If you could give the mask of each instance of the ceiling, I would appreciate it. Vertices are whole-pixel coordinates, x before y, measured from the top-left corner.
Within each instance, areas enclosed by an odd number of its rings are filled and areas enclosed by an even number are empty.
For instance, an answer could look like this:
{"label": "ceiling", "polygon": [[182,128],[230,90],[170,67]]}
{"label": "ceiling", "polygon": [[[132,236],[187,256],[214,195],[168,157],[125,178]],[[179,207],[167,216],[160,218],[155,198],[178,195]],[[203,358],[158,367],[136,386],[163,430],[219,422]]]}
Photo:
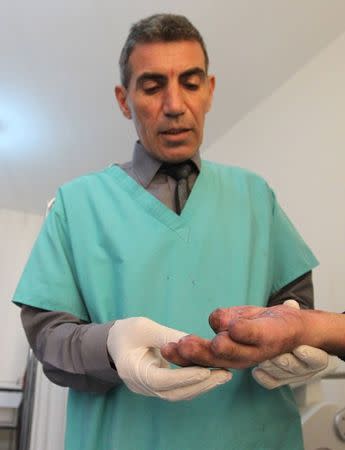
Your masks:
{"label": "ceiling", "polygon": [[57,2],[42,0],[2,0],[0,20],[0,207],[42,214],[47,199],[53,196],[57,187],[72,178],[86,172],[99,169],[113,162],[121,162],[130,158],[135,137],[132,124],[121,115],[114,100],[113,87],[118,81],[117,59],[130,25],[138,19],[157,12],[183,13],[197,26],[205,38],[211,61],[210,71],[217,75],[216,97],[208,119],[204,149],[226,132],[259,102],[269,95],[325,47],[345,31],[345,0],[215,0],[211,2],[176,0],[172,4],[162,0],[132,1],[119,2],[115,0],[63,0]]}

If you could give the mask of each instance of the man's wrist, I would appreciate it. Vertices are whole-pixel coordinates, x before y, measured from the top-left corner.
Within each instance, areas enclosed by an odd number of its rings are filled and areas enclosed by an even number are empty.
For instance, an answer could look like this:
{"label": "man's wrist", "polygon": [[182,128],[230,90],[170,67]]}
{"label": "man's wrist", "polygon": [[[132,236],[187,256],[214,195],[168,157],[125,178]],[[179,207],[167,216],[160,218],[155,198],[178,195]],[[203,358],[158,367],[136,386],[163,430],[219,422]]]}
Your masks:
{"label": "man's wrist", "polygon": [[81,347],[83,361],[86,372],[91,376],[101,379],[105,379],[105,381],[110,381],[118,376],[115,370],[115,365],[112,364],[112,360],[108,353],[108,349],[106,344],[109,331],[114,322],[114,321],[103,324],[92,324],[84,335],[82,349]]}

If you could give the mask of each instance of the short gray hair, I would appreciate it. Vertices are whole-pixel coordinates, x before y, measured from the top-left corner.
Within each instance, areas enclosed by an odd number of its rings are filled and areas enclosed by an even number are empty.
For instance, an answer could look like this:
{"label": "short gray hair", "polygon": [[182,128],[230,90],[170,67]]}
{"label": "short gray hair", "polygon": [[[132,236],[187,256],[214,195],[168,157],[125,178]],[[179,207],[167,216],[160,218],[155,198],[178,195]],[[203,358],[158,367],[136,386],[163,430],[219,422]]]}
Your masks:
{"label": "short gray hair", "polygon": [[129,34],[123,47],[121,52],[119,61],[121,82],[124,87],[128,87],[131,75],[131,71],[129,61],[129,57],[137,44],[142,43],[162,42],[189,41],[195,41],[200,44],[204,54],[206,73],[208,69],[209,60],[205,44],[200,33],[186,17],[181,15],[165,14],[154,14],[135,23],[131,26]]}

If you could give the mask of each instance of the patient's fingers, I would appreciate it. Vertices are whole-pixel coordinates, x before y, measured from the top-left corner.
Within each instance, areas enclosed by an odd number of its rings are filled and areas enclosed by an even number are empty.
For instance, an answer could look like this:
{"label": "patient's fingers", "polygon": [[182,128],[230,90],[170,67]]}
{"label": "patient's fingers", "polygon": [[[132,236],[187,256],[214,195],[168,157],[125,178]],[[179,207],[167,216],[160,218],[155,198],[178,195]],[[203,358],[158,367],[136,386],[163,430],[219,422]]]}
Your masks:
{"label": "patient's fingers", "polygon": [[191,361],[182,357],[179,353],[178,348],[178,344],[174,342],[170,342],[162,347],[160,350],[161,351],[161,355],[167,360],[172,363],[181,366],[189,366],[191,365]]}
{"label": "patient's fingers", "polygon": [[247,306],[238,306],[227,308],[218,308],[211,313],[209,317],[209,323],[211,327],[216,333],[227,330],[230,321],[235,319],[244,318],[252,318],[267,308],[245,305]]}
{"label": "patient's fingers", "polygon": [[[161,352],[164,358],[171,362],[182,366],[187,365],[195,365],[208,367],[227,368],[246,368],[255,365],[257,361],[248,360],[246,349],[238,351],[239,345],[229,340],[227,333],[223,333],[222,337],[219,333],[212,341],[197,336],[189,335],[181,339],[178,343],[174,344],[170,343],[161,348]],[[224,348],[224,353],[222,353]]]}

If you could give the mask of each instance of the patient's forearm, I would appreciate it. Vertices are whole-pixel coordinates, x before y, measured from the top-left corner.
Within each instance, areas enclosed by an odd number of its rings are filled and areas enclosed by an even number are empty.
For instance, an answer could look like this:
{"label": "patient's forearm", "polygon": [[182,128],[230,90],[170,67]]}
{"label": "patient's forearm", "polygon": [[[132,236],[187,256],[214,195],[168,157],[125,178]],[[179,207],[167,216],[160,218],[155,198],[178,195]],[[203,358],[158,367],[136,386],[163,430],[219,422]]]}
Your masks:
{"label": "patient's forearm", "polygon": [[305,335],[303,344],[314,346],[341,357],[344,357],[345,353],[345,314],[341,314],[316,310],[311,310],[307,311],[301,311],[302,316],[306,316],[305,325]]}

